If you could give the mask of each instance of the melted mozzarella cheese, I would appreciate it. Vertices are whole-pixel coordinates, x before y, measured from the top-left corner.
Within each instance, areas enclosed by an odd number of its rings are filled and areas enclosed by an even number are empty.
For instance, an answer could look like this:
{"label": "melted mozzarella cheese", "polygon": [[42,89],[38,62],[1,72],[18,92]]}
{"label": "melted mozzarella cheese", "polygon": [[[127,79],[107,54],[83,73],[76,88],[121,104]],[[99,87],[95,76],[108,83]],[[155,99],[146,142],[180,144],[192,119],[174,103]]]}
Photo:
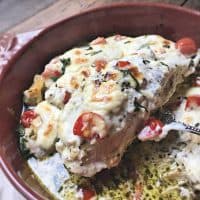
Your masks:
{"label": "melted mozzarella cheese", "polygon": [[45,101],[43,101],[36,106],[35,111],[39,116],[39,124],[38,122],[38,118],[35,119],[37,120],[33,120],[32,124],[37,130],[36,144],[40,147],[46,150],[50,149],[53,145],[57,136],[57,122],[59,117],[59,113],[60,113],[58,109],[47,102]]}
{"label": "melted mozzarella cheese", "polygon": [[126,98],[126,94],[121,91],[121,87],[118,85],[116,85],[114,81],[110,80],[109,82],[103,83],[98,87],[94,86],[96,85],[89,84],[86,90],[84,90],[84,95],[85,107],[86,105],[85,110],[93,110],[98,113],[104,115],[108,114],[111,111],[115,112],[119,110],[120,108],[120,106],[125,98]]}
{"label": "melted mozzarella cheese", "polygon": [[[61,72],[60,76],[53,80],[50,78],[45,79],[46,90],[44,95],[46,99],[37,105],[35,111],[40,116],[33,121],[37,134],[36,144],[43,149],[50,149],[54,144],[56,137],[60,139],[59,143],[57,142],[56,147],[57,151],[61,153],[66,161],[72,161],[83,157],[78,155],[84,155],[80,146],[84,140],[83,138],[74,134],[73,130],[75,122],[82,113],[87,112],[93,112],[101,115],[106,124],[106,127],[112,127],[112,131],[109,130],[103,131],[105,137],[116,133],[124,128],[126,124],[126,116],[139,108],[134,104],[137,99],[141,105],[147,106],[147,110],[152,110],[160,105],[163,105],[163,101],[167,101],[174,91],[170,90],[166,95],[165,99],[157,98],[162,95],[161,89],[166,86],[162,84],[170,81],[170,79],[166,82],[165,77],[169,77],[177,83],[182,81],[182,77],[175,73],[177,69],[181,70],[181,75],[188,72],[188,66],[191,59],[184,56],[175,48],[175,44],[157,35],[148,35],[134,38],[124,36],[117,40],[115,36],[105,38],[103,44],[97,44],[91,43],[87,46],[74,48],[57,57],[50,62],[45,68]],[[127,61],[130,65],[133,71],[127,70],[119,69],[117,65],[118,61]],[[66,92],[70,93],[70,98],[68,102],[63,102]],[[96,61],[104,61],[98,72]],[[62,60],[70,60],[63,70],[63,65]],[[146,111],[140,107],[140,112],[145,113]],[[195,58],[195,64],[199,58]],[[171,87],[175,89],[173,82]],[[140,91],[135,87],[141,87]],[[156,103],[155,98],[159,100]],[[191,67],[192,71],[195,68]]]}
{"label": "melted mozzarella cheese", "polygon": [[81,139],[80,137],[73,134],[73,126],[76,120],[79,116],[82,111],[83,104],[82,101],[82,97],[78,95],[80,94],[78,92],[74,94],[73,93],[73,98],[70,99],[70,100],[65,106],[62,112],[61,113],[58,126],[58,134],[59,138],[63,141],[63,143],[70,146],[71,145],[79,146],[81,143]]}

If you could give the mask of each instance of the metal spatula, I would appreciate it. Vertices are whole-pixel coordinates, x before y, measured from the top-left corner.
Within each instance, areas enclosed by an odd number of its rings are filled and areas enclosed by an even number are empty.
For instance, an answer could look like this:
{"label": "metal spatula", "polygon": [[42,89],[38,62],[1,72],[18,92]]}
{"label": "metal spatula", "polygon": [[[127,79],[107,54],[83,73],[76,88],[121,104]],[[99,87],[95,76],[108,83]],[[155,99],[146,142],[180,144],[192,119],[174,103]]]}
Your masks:
{"label": "metal spatula", "polygon": [[188,132],[195,134],[200,135],[200,128],[194,126],[178,121],[175,120],[175,117],[172,112],[164,110],[162,111],[160,111],[159,114],[161,121],[165,124],[171,125],[169,126],[173,128],[170,130],[174,130]]}

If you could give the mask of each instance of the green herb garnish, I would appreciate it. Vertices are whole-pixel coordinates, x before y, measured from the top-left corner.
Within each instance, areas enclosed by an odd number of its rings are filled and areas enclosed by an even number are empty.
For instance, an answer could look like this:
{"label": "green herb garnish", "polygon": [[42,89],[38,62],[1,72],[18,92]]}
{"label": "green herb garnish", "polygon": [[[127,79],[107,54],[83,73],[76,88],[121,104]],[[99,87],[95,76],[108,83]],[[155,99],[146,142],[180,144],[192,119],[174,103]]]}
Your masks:
{"label": "green herb garnish", "polygon": [[136,108],[135,107],[135,111],[140,111],[141,107],[142,108],[147,112],[148,112],[147,108],[139,103],[139,101],[138,103],[136,97],[134,100],[134,104]]}
{"label": "green herb garnish", "polygon": [[50,79],[54,81],[54,82],[58,80],[57,79],[60,77],[51,77]]}
{"label": "green herb garnish", "polygon": [[24,138],[25,134],[25,131],[23,126],[21,125],[19,125],[17,130],[16,130],[19,136],[19,145],[20,151],[22,155],[25,159],[27,159],[33,156],[30,152],[30,151],[26,146],[27,141],[25,137]]}
{"label": "green herb garnish", "polygon": [[145,65],[150,63],[150,61],[148,60],[143,59],[143,62]]}
{"label": "green herb garnish", "polygon": [[103,51],[101,50],[97,50],[99,51],[95,51],[85,54],[86,55],[91,55],[92,56],[97,54]]}
{"label": "green herb garnish", "polygon": [[165,63],[161,61],[160,64],[161,64],[167,67],[169,71],[169,65],[168,65]]}
{"label": "green herb garnish", "polygon": [[21,137],[23,137],[25,135],[25,131],[23,126],[21,125],[19,125],[16,131],[19,135]]}
{"label": "green herb garnish", "polygon": [[135,86],[136,91],[139,91],[140,85],[138,81],[134,76],[129,70],[119,70],[123,73],[123,77],[124,76],[130,75],[132,77],[136,84],[136,88]]}
{"label": "green herb garnish", "polygon": [[170,45],[164,44],[166,45],[163,45],[164,48],[170,48]]}
{"label": "green herb garnish", "polygon": [[131,42],[131,41],[125,41],[124,44],[132,43]]}
{"label": "green herb garnish", "polygon": [[159,62],[163,65],[169,67],[166,63],[162,62]]}
{"label": "green herb garnish", "polygon": [[89,47],[84,50],[93,50],[93,49],[90,45]]}
{"label": "green herb garnish", "polygon": [[[66,67],[71,64],[71,59],[69,58],[64,58],[59,60],[61,61],[63,65],[61,70],[63,75],[65,72]],[[56,78],[56,80],[57,80],[57,79]]]}
{"label": "green herb garnish", "polygon": [[59,193],[63,190],[63,186],[61,185],[62,186],[58,189],[58,193]]}
{"label": "green herb garnish", "polygon": [[60,140],[60,138],[56,138],[55,141],[55,142],[59,142]]}
{"label": "green herb garnish", "polygon": [[194,61],[195,60],[191,59],[189,64],[189,68],[194,67]]}

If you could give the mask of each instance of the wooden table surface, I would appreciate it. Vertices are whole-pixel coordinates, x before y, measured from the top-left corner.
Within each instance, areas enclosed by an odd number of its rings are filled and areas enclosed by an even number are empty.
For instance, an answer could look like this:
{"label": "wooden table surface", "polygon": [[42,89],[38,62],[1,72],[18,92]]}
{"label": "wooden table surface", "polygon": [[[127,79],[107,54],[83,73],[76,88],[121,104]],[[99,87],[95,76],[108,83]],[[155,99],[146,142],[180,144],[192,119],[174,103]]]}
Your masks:
{"label": "wooden table surface", "polygon": [[[45,0],[39,1],[41,0],[27,1],[23,0],[20,7],[18,4],[18,12],[16,16],[21,17],[17,25],[7,28],[7,32],[12,32],[19,33],[38,29],[49,25],[63,19],[76,13],[78,13],[87,9],[95,7],[102,5],[115,3],[118,2],[162,2],[174,4],[195,9],[200,11],[200,0],[145,0],[147,1],[139,0]],[[10,4],[19,0],[0,0],[0,7],[2,2],[10,2]],[[30,3],[26,5],[22,3],[28,2]],[[32,11],[33,16],[29,16]],[[34,13],[34,8],[36,13]],[[14,3],[11,5],[15,5]],[[2,19],[2,13],[1,16]]]}

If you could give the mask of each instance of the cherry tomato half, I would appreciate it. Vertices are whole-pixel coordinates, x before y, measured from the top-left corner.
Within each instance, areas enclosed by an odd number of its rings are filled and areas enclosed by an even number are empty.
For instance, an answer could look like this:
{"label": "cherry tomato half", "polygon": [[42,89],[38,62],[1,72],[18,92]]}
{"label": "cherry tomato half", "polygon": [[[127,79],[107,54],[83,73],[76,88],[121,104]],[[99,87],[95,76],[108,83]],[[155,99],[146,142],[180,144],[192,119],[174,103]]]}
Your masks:
{"label": "cherry tomato half", "polygon": [[42,74],[43,77],[46,78],[57,78],[61,76],[62,75],[61,72],[60,72],[57,70],[55,70],[47,68],[46,70],[45,68],[45,70]]}
{"label": "cherry tomato half", "polygon": [[196,44],[194,40],[188,37],[185,37],[181,39],[176,42],[176,48],[179,49],[181,53],[185,55],[189,55],[193,54],[197,52],[197,48]]}
{"label": "cherry tomato half", "polygon": [[129,66],[130,64],[130,62],[128,61],[118,61],[117,64],[118,69],[119,68],[123,68]]}
{"label": "cherry tomato half", "polygon": [[33,110],[26,110],[28,111],[24,111],[21,116],[21,124],[26,128],[30,127],[31,123],[33,120],[34,119],[38,116]]}
{"label": "cherry tomato half", "polygon": [[185,110],[189,108],[196,107],[200,106],[200,95],[195,95],[193,96],[189,96],[187,99],[185,107]]}
{"label": "cherry tomato half", "polygon": [[139,134],[138,137],[141,141],[153,140],[157,138],[162,132],[162,127],[164,126],[162,122],[159,120],[154,118],[150,118],[145,124],[145,126]]}
{"label": "cherry tomato half", "polygon": [[97,138],[102,138],[105,134],[106,129],[106,125],[104,120],[99,114],[91,112],[87,112],[82,114],[81,114],[76,121],[74,125],[73,130],[74,135],[77,135],[82,137],[86,139],[91,139],[96,137]]}

